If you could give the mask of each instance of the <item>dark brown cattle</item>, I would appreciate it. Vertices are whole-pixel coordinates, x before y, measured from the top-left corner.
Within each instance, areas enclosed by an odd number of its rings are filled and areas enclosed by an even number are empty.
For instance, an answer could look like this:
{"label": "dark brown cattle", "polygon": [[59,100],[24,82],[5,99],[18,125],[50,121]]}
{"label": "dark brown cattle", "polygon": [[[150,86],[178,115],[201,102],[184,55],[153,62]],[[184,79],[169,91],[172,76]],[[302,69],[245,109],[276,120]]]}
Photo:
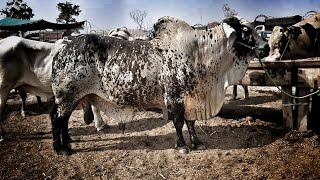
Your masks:
{"label": "dark brown cattle", "polygon": [[287,28],[283,28],[279,26],[274,27],[272,34],[269,40],[270,52],[269,56],[266,59],[266,61],[276,61],[282,59],[284,60],[289,59],[293,60],[296,59],[300,59],[312,57],[316,57],[320,56],[320,13],[316,13],[308,18],[294,25]]}

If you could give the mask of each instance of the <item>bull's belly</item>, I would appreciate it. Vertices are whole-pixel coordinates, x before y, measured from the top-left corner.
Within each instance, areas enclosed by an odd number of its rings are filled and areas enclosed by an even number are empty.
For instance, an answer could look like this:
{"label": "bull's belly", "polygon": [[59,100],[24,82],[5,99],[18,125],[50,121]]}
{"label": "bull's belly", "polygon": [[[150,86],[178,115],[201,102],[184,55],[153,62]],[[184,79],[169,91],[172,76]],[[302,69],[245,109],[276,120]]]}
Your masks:
{"label": "bull's belly", "polygon": [[30,93],[34,95],[39,96],[45,101],[46,101],[52,97],[53,97],[54,94],[53,93],[51,88],[44,88],[44,89],[37,87],[31,86],[27,84],[23,84],[15,88],[19,89],[17,90],[22,90],[28,93]]}
{"label": "bull's belly", "polygon": [[34,77],[30,77],[28,78],[24,78],[24,79],[19,86],[19,88],[24,90],[25,91],[34,95],[36,95],[42,97],[45,101],[53,96],[52,83],[51,77],[46,77],[38,78]]}
{"label": "bull's belly", "polygon": [[163,97],[160,92],[157,88],[135,89],[137,90],[129,89],[111,88],[113,89],[108,89],[104,91],[100,91],[93,93],[95,94],[103,100],[112,104],[116,105],[120,107],[126,107],[130,106],[132,107],[136,107],[140,109],[157,108],[163,107],[164,103]]}
{"label": "bull's belly", "polygon": [[[151,108],[157,108],[162,109],[165,114],[166,114],[166,109],[164,105],[163,100],[154,98],[156,99],[151,100],[148,102],[144,102],[140,104],[127,104],[129,103],[124,104],[117,102],[119,101],[102,94],[97,95],[95,94],[91,94],[86,96],[81,100],[83,101],[87,101],[101,111],[103,111],[105,114],[107,116],[114,119],[118,122],[122,122],[123,123],[132,121],[135,112],[148,109]],[[167,116],[163,117],[167,119]]]}

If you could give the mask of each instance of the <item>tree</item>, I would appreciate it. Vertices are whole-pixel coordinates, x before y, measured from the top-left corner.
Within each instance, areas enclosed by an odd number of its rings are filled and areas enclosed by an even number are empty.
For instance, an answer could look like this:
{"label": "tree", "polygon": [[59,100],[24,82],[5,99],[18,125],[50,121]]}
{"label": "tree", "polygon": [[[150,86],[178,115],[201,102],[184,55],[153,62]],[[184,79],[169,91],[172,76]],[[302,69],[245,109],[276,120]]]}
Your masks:
{"label": "tree", "polygon": [[80,12],[81,12],[80,7],[79,5],[74,5],[71,3],[66,1],[65,3],[59,3],[58,2],[57,7],[60,12],[60,13],[57,19],[55,20],[59,23],[63,23],[67,24],[77,22],[75,18],[72,16],[79,16]]}
{"label": "tree", "polygon": [[131,18],[138,24],[139,28],[140,31],[142,28],[142,27],[144,20],[147,17],[147,13],[144,9],[143,11],[138,9],[134,10],[129,13]]}
{"label": "tree", "polygon": [[25,19],[29,20],[30,19],[34,16],[32,8],[30,8],[27,4],[22,1],[24,0],[11,0],[6,2],[6,7],[0,11],[1,15],[5,15],[6,17],[10,17],[20,19]]}
{"label": "tree", "polygon": [[238,13],[234,10],[230,8],[228,4],[224,4],[222,8],[224,15],[225,18],[232,17],[232,16],[236,16]]}

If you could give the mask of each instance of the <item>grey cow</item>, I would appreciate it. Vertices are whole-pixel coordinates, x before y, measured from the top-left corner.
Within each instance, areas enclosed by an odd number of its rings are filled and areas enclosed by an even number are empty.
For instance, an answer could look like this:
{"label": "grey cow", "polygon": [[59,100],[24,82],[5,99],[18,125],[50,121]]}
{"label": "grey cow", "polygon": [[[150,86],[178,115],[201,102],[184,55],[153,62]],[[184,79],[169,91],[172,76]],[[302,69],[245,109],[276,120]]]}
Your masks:
{"label": "grey cow", "polygon": [[54,150],[59,154],[71,154],[71,149],[68,139],[68,121],[72,112],[79,102],[87,101],[112,116],[123,115],[119,118],[129,118],[134,111],[147,108],[161,108],[173,122],[176,130],[177,138],[176,148],[182,153],[187,153],[189,149],[186,144],[182,132],[182,128],[185,122],[188,128],[193,149],[201,149],[206,148],[196,135],[194,124],[196,120],[208,119],[216,115],[222,107],[227,87],[239,81],[244,75],[250,60],[255,57],[255,53],[250,49],[240,44],[241,43],[251,47],[264,47],[268,44],[262,40],[248,21],[238,17],[227,18],[220,25],[211,29],[201,30],[196,30],[182,20],[167,16],[162,18],[154,25],[155,33],[155,39],[148,42],[138,41],[127,41],[114,38],[104,38],[94,35],[82,35],[69,44],[54,57],[52,76],[53,82],[52,86],[55,97],[55,107],[50,115],[51,116]]}

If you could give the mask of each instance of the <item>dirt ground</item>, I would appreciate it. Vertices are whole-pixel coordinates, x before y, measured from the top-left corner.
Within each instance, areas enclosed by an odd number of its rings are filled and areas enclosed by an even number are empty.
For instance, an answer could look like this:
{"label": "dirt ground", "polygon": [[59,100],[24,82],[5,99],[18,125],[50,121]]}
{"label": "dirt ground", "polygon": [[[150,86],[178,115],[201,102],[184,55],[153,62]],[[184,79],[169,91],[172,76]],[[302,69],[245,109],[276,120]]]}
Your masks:
{"label": "dirt ground", "polygon": [[[240,100],[230,100],[231,96],[229,89],[223,108],[215,118],[205,121],[196,121],[196,129],[200,138],[207,146],[207,150],[197,151],[192,151],[188,154],[180,154],[174,150],[175,138],[175,132],[172,122],[163,120],[160,113],[148,111],[136,113],[133,122],[126,123],[124,131],[118,128],[117,122],[103,115],[104,119],[109,125],[104,134],[97,134],[93,124],[85,125],[83,120],[82,110],[75,110],[70,121],[70,133],[73,140],[72,147],[74,153],[70,156],[61,156],[55,154],[52,147],[51,130],[49,115],[51,103],[46,103],[42,109],[35,102],[35,97],[31,96],[28,100],[30,115],[26,118],[22,118],[20,114],[20,102],[18,96],[11,96],[5,111],[7,120],[4,127],[7,133],[7,139],[0,143],[0,179],[153,179],[269,179],[320,179],[320,149],[318,145],[318,136],[311,133],[285,132],[281,129],[282,114],[281,109],[281,97],[278,92],[250,87],[250,97],[248,101],[243,100],[243,93],[239,92]],[[185,126],[184,131],[186,140],[189,144],[187,131]]]}

